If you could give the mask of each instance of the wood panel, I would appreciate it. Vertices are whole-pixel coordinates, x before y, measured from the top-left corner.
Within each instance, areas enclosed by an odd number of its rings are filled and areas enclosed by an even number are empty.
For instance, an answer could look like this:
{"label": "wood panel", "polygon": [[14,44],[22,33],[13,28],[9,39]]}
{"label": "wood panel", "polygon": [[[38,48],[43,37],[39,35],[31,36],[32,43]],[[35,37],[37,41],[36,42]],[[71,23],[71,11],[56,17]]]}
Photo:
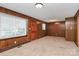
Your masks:
{"label": "wood panel", "polygon": [[78,47],[79,47],[79,17],[77,15],[76,19],[77,17],[76,21],[77,19],[77,39],[75,39],[75,42]]}
{"label": "wood panel", "polygon": [[51,22],[47,24],[47,34],[50,36],[56,36],[61,37],[65,37],[65,22],[59,21],[61,22]]}
{"label": "wood panel", "polygon": [[29,31],[30,39],[32,40],[37,39],[38,33],[38,29],[37,22],[35,20],[31,20],[29,23]]}
{"label": "wood panel", "polygon": [[32,40],[43,37],[44,36],[46,36],[46,30],[42,30],[42,24],[46,22],[41,22],[36,20],[30,19],[29,22],[29,35],[31,40]]}
{"label": "wood panel", "polygon": [[0,49],[6,48],[7,46],[7,41],[3,40],[4,41],[0,41]]}
{"label": "wood panel", "polygon": [[74,41],[77,46],[79,47],[79,9],[76,14],[74,15],[76,16],[66,18],[66,40]]}
{"label": "wood panel", "polygon": [[16,45],[17,42],[16,39],[11,39],[13,40],[6,40],[5,42],[7,43],[7,47],[11,47],[15,45]]}
{"label": "wood panel", "polygon": [[74,17],[74,41],[77,46],[77,17]]}
{"label": "wood panel", "polygon": [[[10,48],[14,46],[20,45],[24,43],[27,43],[27,42],[37,39],[37,38],[41,38],[41,37],[46,36],[46,31],[43,32],[41,25],[42,25],[42,23],[46,23],[47,22],[41,21],[41,20],[32,17],[30,16],[24,15],[24,14],[19,13],[15,11],[12,11],[13,10],[7,9],[8,8],[0,7],[0,12],[3,12],[3,13],[10,14],[10,15],[13,15],[19,17],[25,18],[29,20],[29,22],[28,22],[28,29],[31,28],[31,30],[28,31],[28,35],[23,37],[15,37],[15,38],[4,39],[4,40],[2,40],[0,39],[0,53],[2,51]],[[32,33],[33,35],[31,35]],[[35,30],[33,31],[33,30]],[[42,33],[40,34],[40,33]],[[35,32],[34,31],[35,31]],[[33,33],[34,32],[34,33]]]}
{"label": "wood panel", "polygon": [[0,49],[1,49],[14,46],[19,44],[24,43],[28,41],[27,38],[28,37],[18,37],[14,38],[10,38],[2,40],[0,40]]}
{"label": "wood panel", "polygon": [[[43,37],[47,35],[47,29],[46,30],[42,30],[42,24],[45,24],[43,22],[38,22],[38,38]],[[46,23],[45,23],[46,24]]]}
{"label": "wood panel", "polygon": [[74,18],[75,16],[75,41],[74,39],[75,44],[79,47],[79,10],[78,10],[75,15]]}
{"label": "wood panel", "polygon": [[74,24],[75,26],[74,17],[68,17],[70,18],[66,18],[66,24],[65,22],[66,26],[66,40],[73,41],[74,41],[75,38],[74,34],[75,34],[74,30],[75,30],[74,26],[75,28]]}

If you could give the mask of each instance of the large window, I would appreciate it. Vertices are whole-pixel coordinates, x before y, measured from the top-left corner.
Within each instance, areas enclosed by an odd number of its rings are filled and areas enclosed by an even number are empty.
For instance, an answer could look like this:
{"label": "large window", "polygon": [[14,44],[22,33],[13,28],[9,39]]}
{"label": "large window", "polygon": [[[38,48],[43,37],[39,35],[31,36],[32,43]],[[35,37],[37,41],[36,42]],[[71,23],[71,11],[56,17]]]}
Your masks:
{"label": "large window", "polygon": [[27,25],[28,21],[29,20],[15,16],[9,15],[10,14],[0,13],[0,39],[9,38],[14,37],[27,35],[27,30],[28,32],[27,28],[28,26],[27,27],[28,23]]}

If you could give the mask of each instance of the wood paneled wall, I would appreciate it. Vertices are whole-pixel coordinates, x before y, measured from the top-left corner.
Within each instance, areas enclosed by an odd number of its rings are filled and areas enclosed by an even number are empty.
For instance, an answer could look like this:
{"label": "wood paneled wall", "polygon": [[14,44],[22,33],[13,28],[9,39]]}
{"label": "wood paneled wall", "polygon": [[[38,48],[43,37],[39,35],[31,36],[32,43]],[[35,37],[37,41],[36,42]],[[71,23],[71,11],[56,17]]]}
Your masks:
{"label": "wood paneled wall", "polygon": [[[40,38],[44,36],[46,36],[46,30],[44,31],[42,30],[42,27],[41,27],[42,26],[42,23],[46,23],[47,22],[42,21],[35,18],[34,18],[30,16],[25,15],[11,10],[3,7],[0,7],[0,12],[6,13],[7,14],[13,15],[19,17],[25,18],[28,19],[28,29],[29,31],[28,31],[28,35],[14,38],[4,39],[4,40],[2,40],[0,39],[0,52],[4,51],[5,50],[9,49],[10,48],[23,44],[23,43],[27,43],[28,42],[37,39],[37,38]],[[37,30],[35,30],[35,32],[34,31],[33,32],[31,28],[37,28]],[[35,24],[35,25],[31,25],[31,24]],[[33,34],[33,33],[37,33],[37,34]],[[35,35],[33,36],[33,35]],[[32,35],[31,34],[32,34]],[[33,38],[34,37],[34,38]]]}
{"label": "wood paneled wall", "polygon": [[65,35],[66,39],[66,40],[70,41],[74,41],[75,39],[75,22],[74,17],[67,17],[66,20],[65,24],[66,26],[66,37]]}
{"label": "wood paneled wall", "polygon": [[29,35],[31,40],[34,39],[35,39],[46,36],[46,30],[42,30],[42,24],[46,22],[41,22],[36,20],[30,19],[29,22]]}
{"label": "wood paneled wall", "polygon": [[79,10],[78,10],[74,17],[75,17],[75,40],[74,41],[79,48]]}
{"label": "wood paneled wall", "polygon": [[65,23],[66,22],[62,21],[57,22],[59,21],[55,22],[51,22],[47,24],[47,35],[52,36],[65,37]]}
{"label": "wood paneled wall", "polygon": [[[64,21],[62,22],[53,22],[47,23],[38,19],[34,18],[30,16],[19,13],[3,7],[0,7],[0,12],[6,13],[12,15],[19,17],[25,18],[28,19],[29,23],[28,21],[28,28],[29,32],[28,30],[28,35],[19,37],[6,39],[4,40],[0,40],[0,52],[1,52],[10,48],[23,44],[36,39],[43,37],[47,35],[52,36],[66,37],[67,41],[68,40],[74,40],[74,41],[78,47],[79,45],[79,11],[77,12],[75,16],[74,21],[72,21],[71,22],[71,18],[67,18],[65,19],[70,19],[70,20],[66,20],[67,22],[66,26],[68,27],[65,29],[65,22]],[[45,23],[47,24],[47,30],[42,30],[42,24]],[[73,30],[68,32],[67,28],[68,29],[70,29],[68,30],[72,29],[73,27],[74,29]],[[66,34],[66,36],[65,35],[65,33],[69,33],[71,32],[71,34]],[[75,25],[69,24],[67,23],[72,23]],[[73,37],[68,37],[71,36]],[[72,26],[72,28],[70,27]],[[65,31],[66,29],[66,32]],[[76,32],[73,32],[74,31]]]}
{"label": "wood paneled wall", "polygon": [[74,41],[77,46],[79,47],[79,9],[76,14],[74,15],[76,16],[71,17],[67,17],[66,20],[66,40],[73,41]]}

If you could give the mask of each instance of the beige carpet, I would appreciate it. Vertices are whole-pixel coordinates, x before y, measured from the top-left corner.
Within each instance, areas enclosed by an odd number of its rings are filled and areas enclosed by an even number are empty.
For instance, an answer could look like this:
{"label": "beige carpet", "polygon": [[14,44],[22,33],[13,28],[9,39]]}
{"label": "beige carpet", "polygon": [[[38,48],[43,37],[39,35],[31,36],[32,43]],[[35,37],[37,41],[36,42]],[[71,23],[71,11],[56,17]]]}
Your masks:
{"label": "beige carpet", "polygon": [[37,40],[35,40],[31,42],[27,43],[23,45],[21,46],[23,47],[17,48],[17,47],[6,51],[1,53],[0,54],[0,55],[5,56],[61,56],[59,55],[64,56],[62,55],[67,56],[74,56],[79,55],[79,49],[75,44],[74,42],[67,41],[62,37],[58,37],[46,36],[48,37],[44,37]]}

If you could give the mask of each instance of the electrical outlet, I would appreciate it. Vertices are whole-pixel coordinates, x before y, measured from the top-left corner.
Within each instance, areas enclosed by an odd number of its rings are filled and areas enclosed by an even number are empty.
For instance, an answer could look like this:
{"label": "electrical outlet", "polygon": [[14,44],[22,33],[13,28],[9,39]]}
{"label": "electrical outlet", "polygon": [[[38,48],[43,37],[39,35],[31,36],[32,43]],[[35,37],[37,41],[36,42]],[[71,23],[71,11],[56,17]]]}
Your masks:
{"label": "electrical outlet", "polygon": [[15,44],[18,42],[14,41],[14,45]]}

